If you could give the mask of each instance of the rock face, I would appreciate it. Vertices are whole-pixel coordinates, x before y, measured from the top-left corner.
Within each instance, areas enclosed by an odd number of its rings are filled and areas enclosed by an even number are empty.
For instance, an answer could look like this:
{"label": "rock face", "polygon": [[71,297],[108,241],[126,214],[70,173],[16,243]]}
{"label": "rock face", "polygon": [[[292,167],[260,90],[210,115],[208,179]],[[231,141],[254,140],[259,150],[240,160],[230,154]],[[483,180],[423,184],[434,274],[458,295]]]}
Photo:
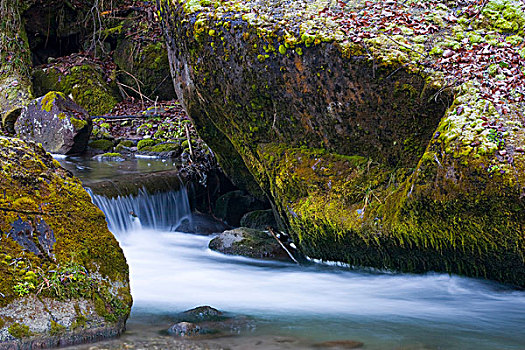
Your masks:
{"label": "rock face", "polygon": [[[523,193],[525,186],[524,126],[519,116],[524,113],[519,84],[512,83],[497,64],[492,73],[480,71],[471,62],[486,60],[483,52],[501,52],[508,67],[523,66],[525,56],[510,41],[523,34],[521,1],[489,1],[477,16],[460,1],[438,2],[434,18],[425,17],[425,4],[416,1],[404,6],[382,1],[350,2],[344,7],[324,1],[243,1],[213,1],[199,2],[179,0],[170,2],[160,1],[176,93],[199,131],[233,181],[252,192],[263,191],[303,253],[313,258],[348,262],[352,265],[413,272],[440,271],[483,277],[525,286],[525,240],[522,227],[525,223]],[[396,13],[388,28],[371,23],[371,14]],[[457,41],[446,43],[439,33],[446,31],[457,33]],[[433,27],[426,31],[415,30],[409,22]],[[480,55],[471,60],[460,59],[478,51]],[[495,40],[484,42],[483,36],[490,32]],[[503,84],[511,94],[496,89]],[[469,25],[482,40],[473,38]]]}
{"label": "rock face", "polygon": [[52,347],[70,345],[118,335],[123,331],[132,301],[129,288],[128,267],[122,251],[114,237],[108,230],[103,213],[92,204],[91,200],[78,179],[74,178],[46,153],[42,147],[16,139],[0,138],[0,228],[0,348],[4,349]]}
{"label": "rock face", "polygon": [[23,139],[37,142],[42,144],[46,151],[59,154],[74,154],[84,152],[92,129],[92,122],[90,117],[87,112],[60,92],[49,92],[48,94],[31,102],[28,106],[23,109],[20,116],[15,124],[15,129],[17,136]]}
{"label": "rock face", "polygon": [[286,261],[292,261],[287,253],[269,233],[248,228],[241,227],[233,230],[225,231],[210,241],[209,246],[210,249],[229,255],[239,255],[257,259],[264,259]]}

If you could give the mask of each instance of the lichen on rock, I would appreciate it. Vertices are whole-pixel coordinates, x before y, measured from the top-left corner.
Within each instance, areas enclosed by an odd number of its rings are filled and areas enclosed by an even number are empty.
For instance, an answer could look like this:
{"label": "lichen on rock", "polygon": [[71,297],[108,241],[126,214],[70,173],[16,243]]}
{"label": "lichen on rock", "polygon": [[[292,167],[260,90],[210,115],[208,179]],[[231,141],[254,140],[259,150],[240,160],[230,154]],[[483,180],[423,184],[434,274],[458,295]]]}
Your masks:
{"label": "lichen on rock", "polygon": [[37,142],[42,144],[45,149],[50,152],[60,154],[77,154],[83,152],[86,147],[92,128],[92,122],[90,117],[86,111],[75,103],[61,92],[51,91],[44,96],[30,102],[22,111],[20,116],[15,123],[15,131],[17,136],[23,139]]}

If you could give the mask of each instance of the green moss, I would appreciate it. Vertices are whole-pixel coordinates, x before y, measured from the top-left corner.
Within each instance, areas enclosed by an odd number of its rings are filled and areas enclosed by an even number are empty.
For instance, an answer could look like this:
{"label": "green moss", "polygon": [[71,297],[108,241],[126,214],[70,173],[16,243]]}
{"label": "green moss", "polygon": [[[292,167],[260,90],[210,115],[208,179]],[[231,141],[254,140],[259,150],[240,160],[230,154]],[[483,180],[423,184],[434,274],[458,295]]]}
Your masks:
{"label": "green moss", "polygon": [[8,329],[9,334],[18,339],[26,338],[32,336],[33,334],[29,329],[27,325],[19,323],[13,323]]}
{"label": "green moss", "polygon": [[60,92],[55,91],[51,91],[46,94],[41,101],[41,106],[42,110],[49,112],[50,112],[54,104],[55,100],[58,96],[65,98],[64,94]]}
{"label": "green moss", "polygon": [[[101,68],[94,64],[87,64],[80,66],[74,66],[66,69],[66,73],[63,73],[59,70],[55,68],[42,68],[34,70],[33,75],[35,94],[40,95],[44,95],[51,91],[58,91],[66,95],[71,95],[74,101],[88,111],[91,115],[102,115],[110,111],[120,99],[115,86],[107,82],[102,72]],[[43,104],[44,109],[50,108],[48,106]]]}
{"label": "green moss", "polygon": [[129,148],[134,146],[134,145],[133,141],[129,140],[122,140],[117,146],[117,147],[122,146],[120,147],[125,147]]}
{"label": "green moss", "polygon": [[162,143],[151,147],[151,151],[154,152],[160,152],[178,151],[182,148],[176,143]]}
{"label": "green moss", "polygon": [[66,327],[58,323],[53,320],[51,320],[50,328],[49,333],[52,336],[57,336],[62,334],[66,331]]}
{"label": "green moss", "polygon": [[146,147],[151,147],[157,144],[159,141],[152,139],[142,139],[144,140],[140,140],[137,145],[137,149],[140,151],[144,149]]}
{"label": "green moss", "polygon": [[98,139],[100,140],[96,140],[89,142],[88,146],[92,148],[97,149],[104,151],[107,151],[112,149],[114,145],[113,141],[104,139]]}
{"label": "green moss", "polygon": [[88,124],[88,122],[84,120],[80,119],[79,119],[72,117],[70,120],[73,126],[76,130],[80,130],[87,126]]}
{"label": "green moss", "polygon": [[113,152],[107,152],[109,153],[105,153],[100,156],[100,157],[105,158],[119,157],[123,156],[119,153]]}

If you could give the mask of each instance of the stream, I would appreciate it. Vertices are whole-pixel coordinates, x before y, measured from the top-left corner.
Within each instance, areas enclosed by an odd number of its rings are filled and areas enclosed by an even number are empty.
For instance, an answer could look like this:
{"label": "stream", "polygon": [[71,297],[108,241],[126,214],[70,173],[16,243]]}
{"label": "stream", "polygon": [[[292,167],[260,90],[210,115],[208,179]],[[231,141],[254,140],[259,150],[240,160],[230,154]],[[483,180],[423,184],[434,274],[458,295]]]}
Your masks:
{"label": "stream", "polygon": [[[142,192],[138,197],[111,199],[93,195],[94,201],[107,215],[110,228],[120,242],[130,266],[131,289],[134,302],[126,333],[118,339],[70,348],[80,349],[314,349],[321,342],[335,340],[352,340],[364,343],[363,349],[477,349],[525,349],[525,293],[497,283],[452,275],[432,273],[416,275],[352,269],[335,264],[312,263],[306,266],[221,255],[206,248],[212,237],[177,232],[173,230],[181,221],[191,217],[186,190],[153,196]],[[181,341],[161,332],[172,325],[178,313],[202,305],[209,305],[232,315],[246,315],[250,323],[233,336],[187,341]],[[103,167],[104,177],[118,176],[119,171],[136,171],[133,165],[86,162],[79,160],[60,159],[61,163],[86,182]],[[170,166],[156,160],[140,160],[144,169],[162,168]],[[128,214],[132,210],[137,217]]]}

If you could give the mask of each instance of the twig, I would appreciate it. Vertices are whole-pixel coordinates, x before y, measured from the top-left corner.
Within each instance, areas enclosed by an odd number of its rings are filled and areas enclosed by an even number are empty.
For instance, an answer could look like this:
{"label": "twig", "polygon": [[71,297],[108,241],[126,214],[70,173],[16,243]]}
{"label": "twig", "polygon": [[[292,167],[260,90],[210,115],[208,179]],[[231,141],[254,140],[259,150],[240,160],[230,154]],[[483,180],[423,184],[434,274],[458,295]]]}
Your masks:
{"label": "twig", "polygon": [[142,94],[141,90],[140,85],[143,84],[141,81],[132,74],[124,70],[120,70],[116,73],[122,72],[128,75],[133,79],[134,79],[137,86],[138,91],[130,87],[123,84],[122,85],[132,89],[132,91],[133,91],[140,95],[139,96],[141,99],[142,108],[144,109],[144,103],[143,98],[145,98],[151,102],[155,102],[146,96],[147,95]]}
{"label": "twig", "polygon": [[287,253],[291,260],[297,264],[299,264],[299,263],[294,257],[291,253],[286,247],[279,239],[271,227],[267,227],[267,228],[270,233],[280,245],[286,253]]}
{"label": "twig", "polygon": [[[144,98],[151,102],[155,102],[153,100],[142,94],[138,91],[132,87],[123,83],[119,82],[117,82],[117,85],[127,88],[140,95],[141,97],[141,99]],[[144,109],[144,102],[142,101],[142,106]]]}
{"label": "twig", "polygon": [[193,150],[191,142],[191,137],[189,127],[187,122],[185,125],[185,129],[188,142],[189,149],[190,153],[190,157],[193,158]]}

